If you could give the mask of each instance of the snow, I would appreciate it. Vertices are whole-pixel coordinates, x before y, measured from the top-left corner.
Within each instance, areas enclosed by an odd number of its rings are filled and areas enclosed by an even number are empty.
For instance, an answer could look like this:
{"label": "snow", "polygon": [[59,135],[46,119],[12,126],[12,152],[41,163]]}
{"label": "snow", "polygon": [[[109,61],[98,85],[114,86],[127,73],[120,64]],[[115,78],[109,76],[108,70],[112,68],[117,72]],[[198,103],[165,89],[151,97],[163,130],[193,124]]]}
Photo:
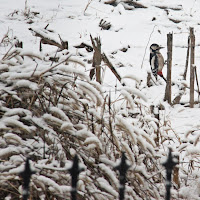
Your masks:
{"label": "snow", "polygon": [[[198,77],[200,72],[199,66],[200,60],[198,53],[200,49],[199,24],[199,1],[179,0],[175,1],[169,0],[143,0],[139,1],[149,8],[143,9],[126,10],[122,2],[115,7],[103,3],[103,1],[93,0],[88,6],[88,0],[67,1],[63,0],[40,0],[27,1],[27,5],[30,10],[40,13],[36,15],[27,12],[24,0],[17,1],[13,0],[1,0],[0,17],[0,23],[1,27],[0,34],[0,56],[2,60],[0,64],[1,80],[15,80],[15,85],[10,87],[6,94],[15,94],[16,99],[21,101],[12,88],[26,88],[37,93],[40,89],[37,83],[31,80],[32,74],[38,63],[43,61],[44,57],[49,57],[61,54],[55,47],[43,44],[43,51],[39,53],[39,38],[34,36],[29,29],[35,30],[41,34],[60,43],[59,34],[63,40],[69,41],[69,50],[65,50],[59,61],[59,65],[44,65],[34,72],[36,76],[43,75],[47,76],[50,84],[55,80],[49,74],[50,70],[64,74],[69,74],[76,79],[75,73],[78,77],[74,90],[68,91],[71,96],[64,110],[63,105],[51,106],[49,112],[38,118],[32,118],[39,128],[45,126],[45,130],[49,130],[46,125],[55,124],[63,131],[68,131],[74,136],[84,139],[83,143],[89,151],[96,148],[103,149],[100,139],[86,128],[86,126],[74,125],[66,114],[69,104],[73,102],[77,107],[81,106],[76,101],[78,94],[88,97],[79,100],[85,105],[97,105],[102,109],[106,95],[111,94],[111,102],[116,102],[116,110],[120,110],[128,116],[129,112],[133,112],[142,105],[144,109],[152,105],[157,106],[163,105],[164,109],[159,111],[160,120],[155,119],[150,113],[144,112],[143,118],[137,121],[144,124],[148,122],[152,132],[156,132],[160,127],[165,156],[167,152],[167,147],[172,145],[174,152],[181,152],[180,160],[187,156],[186,161],[190,162],[193,156],[199,157],[199,142],[200,112],[199,103],[193,108],[187,107],[185,103],[189,103],[189,90],[185,89],[180,105],[171,106],[163,101],[166,84],[160,78],[155,86],[146,87],[147,74],[150,70],[149,61],[149,46],[154,42],[166,47],[160,51],[167,60],[167,33],[173,33],[173,51],[172,84],[172,100],[177,96],[183,86],[189,87],[189,68],[186,81],[182,76],[185,67],[187,47],[187,41],[190,27],[194,27],[196,38],[196,54],[195,61]],[[24,141],[15,132],[8,129],[14,126],[16,131],[23,129],[29,135],[34,128],[20,122],[33,116],[25,109],[13,108],[9,110],[4,110],[5,114],[0,120],[0,130],[9,130],[2,137],[10,146],[0,150],[1,159],[10,155],[16,155],[24,150],[12,146],[24,145]],[[90,33],[93,37],[100,36],[102,45],[102,52],[105,52],[111,62],[117,70],[126,86],[122,85],[102,61],[102,67],[104,71],[102,86],[94,80],[90,81],[88,75],[92,66],[89,62],[93,56],[93,52],[88,52],[84,49],[78,49],[73,47],[83,42],[91,46]],[[155,155],[156,144],[151,134],[134,123],[134,119],[128,120],[116,114],[115,121],[116,125],[125,127],[131,144],[140,144],[144,151],[148,150]],[[60,192],[69,191],[69,187],[59,186],[49,178],[42,176],[33,177],[42,182],[47,182],[52,191]],[[101,155],[100,159],[103,164],[98,166],[108,173],[112,182],[117,183],[115,176],[108,166],[112,166],[113,160],[109,161]],[[11,41],[18,39],[23,42],[24,49],[14,48],[9,51]],[[105,190],[109,190],[112,195],[116,197],[116,191],[109,188],[104,179],[98,178],[98,182]],[[129,154],[131,161],[135,164],[135,158],[131,153],[131,149],[126,141],[121,141],[122,145]],[[101,19],[111,23],[111,28],[103,31],[98,25]],[[102,116],[93,107],[86,111],[100,120]],[[187,192],[190,189],[182,187],[179,192],[185,197],[192,199]],[[48,137],[53,141],[55,135],[58,142],[56,131],[49,131]],[[81,119],[86,115],[75,109],[72,115],[78,115]],[[138,171],[146,175],[144,169],[137,167]],[[165,78],[167,73],[166,65],[163,70]],[[138,162],[142,163],[145,157],[141,156]],[[31,59],[35,61],[35,65],[29,65]],[[67,59],[69,63],[65,66],[62,62]],[[7,40],[2,41],[6,33],[8,33]],[[181,20],[176,24],[170,19]],[[195,100],[198,100],[198,93],[195,91]],[[6,52],[11,59],[5,60]],[[174,142],[167,143],[165,139],[169,139]],[[61,80],[62,76],[57,76],[57,80]],[[129,103],[125,107],[124,100]],[[0,85],[1,92],[5,89]],[[162,10],[158,7],[168,7]],[[1,146],[6,145],[1,140]],[[126,53],[121,50],[127,48]],[[133,94],[136,98],[133,103]],[[44,27],[49,23],[48,29]],[[61,153],[62,148],[58,145]],[[30,78],[24,81],[23,78]],[[195,82],[195,89],[198,89]],[[118,136],[115,131],[114,135]]]}

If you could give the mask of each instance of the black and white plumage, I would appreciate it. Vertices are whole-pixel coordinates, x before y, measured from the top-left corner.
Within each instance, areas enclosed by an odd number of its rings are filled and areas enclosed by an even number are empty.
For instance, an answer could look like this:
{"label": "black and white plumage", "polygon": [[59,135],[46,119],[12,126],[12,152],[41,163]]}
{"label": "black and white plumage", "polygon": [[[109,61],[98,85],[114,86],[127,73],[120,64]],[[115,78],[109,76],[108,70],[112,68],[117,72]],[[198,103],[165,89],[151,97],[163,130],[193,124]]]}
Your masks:
{"label": "black and white plumage", "polygon": [[152,72],[156,79],[157,81],[157,75],[158,75],[164,79],[166,82],[166,80],[163,75],[162,72],[162,70],[164,66],[164,59],[161,53],[160,54],[160,49],[165,48],[160,46],[159,45],[154,43],[150,47],[150,61],[149,59],[150,63]]}

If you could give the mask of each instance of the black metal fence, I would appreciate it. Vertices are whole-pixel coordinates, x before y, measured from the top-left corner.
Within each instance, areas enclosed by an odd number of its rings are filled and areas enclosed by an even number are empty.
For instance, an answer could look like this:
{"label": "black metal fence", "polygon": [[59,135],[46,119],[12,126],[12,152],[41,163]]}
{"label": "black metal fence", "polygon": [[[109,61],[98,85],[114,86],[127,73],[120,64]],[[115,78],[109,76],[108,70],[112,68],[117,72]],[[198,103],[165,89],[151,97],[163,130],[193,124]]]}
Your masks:
{"label": "black metal fence", "polygon": [[[125,193],[126,173],[130,166],[129,166],[126,161],[127,159],[124,152],[123,154],[122,152],[122,156],[120,164],[118,166],[114,167],[114,170],[118,170],[119,172],[119,200],[124,200]],[[83,169],[79,166],[79,162],[77,154],[73,159],[73,163],[72,167],[68,170],[71,176],[71,200],[76,200],[77,188],[77,184],[79,175]],[[168,157],[166,161],[163,165],[165,167],[166,171],[166,184],[165,182],[166,188],[166,194],[165,198],[166,200],[170,200],[171,194],[170,195],[171,183],[171,177],[174,166],[178,163],[173,160],[172,151],[170,148],[169,151]],[[24,171],[20,173],[21,178],[22,176],[23,182],[23,200],[28,200],[29,196],[29,186],[32,174],[36,173],[35,172],[31,170],[29,159],[29,158],[26,161]]]}

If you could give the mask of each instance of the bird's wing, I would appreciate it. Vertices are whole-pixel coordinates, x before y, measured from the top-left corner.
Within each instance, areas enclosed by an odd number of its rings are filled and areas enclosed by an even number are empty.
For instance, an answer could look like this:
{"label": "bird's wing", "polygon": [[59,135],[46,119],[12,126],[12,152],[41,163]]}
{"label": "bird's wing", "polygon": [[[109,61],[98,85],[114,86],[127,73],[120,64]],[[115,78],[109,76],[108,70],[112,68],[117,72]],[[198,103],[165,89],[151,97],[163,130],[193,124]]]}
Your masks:
{"label": "bird's wing", "polygon": [[154,76],[157,76],[158,68],[159,67],[158,62],[158,58],[157,54],[154,54],[151,59],[151,69]]}

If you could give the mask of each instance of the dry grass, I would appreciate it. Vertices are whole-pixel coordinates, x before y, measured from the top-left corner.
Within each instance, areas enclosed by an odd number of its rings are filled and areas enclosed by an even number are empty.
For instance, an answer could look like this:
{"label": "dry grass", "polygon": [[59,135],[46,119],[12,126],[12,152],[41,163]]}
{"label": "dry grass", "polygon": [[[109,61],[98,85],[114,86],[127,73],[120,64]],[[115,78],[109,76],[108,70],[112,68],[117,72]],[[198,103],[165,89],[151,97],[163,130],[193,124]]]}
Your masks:
{"label": "dry grass", "polygon": [[[2,197],[21,198],[21,181],[19,173],[27,156],[32,160],[31,164],[37,172],[32,177],[30,194],[32,199],[69,199],[71,179],[67,171],[75,154],[77,154],[81,163],[86,170],[80,174],[78,185],[78,199],[86,199],[90,200],[97,199],[118,199],[118,175],[113,169],[116,163],[120,161],[122,150],[126,155],[131,165],[128,174],[126,188],[126,199],[163,199],[165,191],[163,178],[164,172],[160,164],[160,159],[163,155],[158,151],[164,141],[170,140],[163,128],[168,126],[170,132],[171,130],[168,124],[163,124],[151,114],[150,110],[136,92],[133,99],[133,91],[127,87],[123,88],[122,97],[130,109],[124,108],[127,115],[120,111],[115,110],[115,102],[111,102],[111,98],[104,94],[99,83],[90,80],[83,67],[81,62],[71,56],[70,52],[66,50],[57,53],[59,63],[54,63],[49,59],[55,55],[42,56],[11,47],[0,61],[0,146],[0,167],[1,171],[0,178],[0,193]],[[109,185],[110,189],[103,187],[105,183]],[[174,191],[174,199],[179,198]],[[199,142],[197,137],[195,143]]]}

